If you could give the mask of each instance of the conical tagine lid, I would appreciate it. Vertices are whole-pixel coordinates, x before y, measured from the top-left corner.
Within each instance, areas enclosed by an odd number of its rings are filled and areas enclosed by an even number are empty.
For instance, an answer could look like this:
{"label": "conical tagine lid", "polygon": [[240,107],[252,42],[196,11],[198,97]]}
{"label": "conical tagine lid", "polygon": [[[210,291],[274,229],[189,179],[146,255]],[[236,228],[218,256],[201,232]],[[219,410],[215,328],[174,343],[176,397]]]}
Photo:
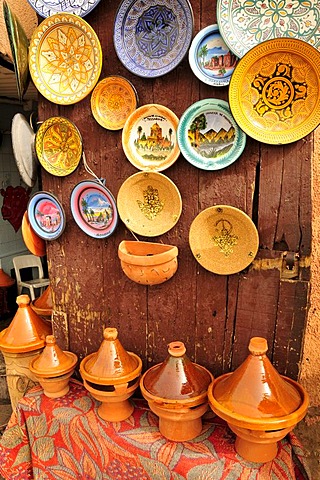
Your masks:
{"label": "conical tagine lid", "polygon": [[103,334],[104,338],[98,351],[85,363],[85,371],[92,376],[103,378],[115,378],[123,377],[133,372],[138,366],[138,360],[124,349],[118,338],[118,330],[115,328],[105,328]]}
{"label": "conical tagine lid", "polygon": [[51,316],[52,311],[53,307],[52,300],[52,294],[50,284],[44,291],[42,295],[35,299],[31,304],[31,308],[39,315],[47,316]]}
{"label": "conical tagine lid", "polygon": [[30,365],[30,370],[37,375],[43,377],[49,377],[47,378],[63,375],[71,371],[75,366],[78,360],[76,355],[72,352],[64,351],[57,345],[55,335],[47,335],[46,340],[46,345],[41,354],[32,361]]}
{"label": "conical tagine lid", "polygon": [[0,287],[8,287],[12,286],[15,282],[15,280],[9,276],[9,275],[4,272],[2,268],[0,268]]}
{"label": "conical tagine lid", "polygon": [[28,295],[19,295],[16,300],[19,307],[12,321],[8,327],[0,333],[0,350],[7,352],[19,353],[26,352],[42,348],[45,344],[45,339],[46,335],[51,334],[51,327],[34,312],[30,306],[30,299]]}
{"label": "conical tagine lid", "polygon": [[207,391],[207,389],[212,380],[210,373],[203,367],[194,363],[187,357],[184,342],[176,341],[168,344],[168,356],[164,362],[148,370],[145,375],[144,380],[144,388],[150,393],[156,396],[166,399],[183,399],[195,397]]}
{"label": "conical tagine lid", "polygon": [[234,372],[227,376],[217,383],[212,393],[215,400],[232,412],[240,414],[247,417],[256,418],[279,417],[287,415],[298,409],[301,404],[302,400],[298,391],[277,372],[266,355],[268,348],[266,339],[259,337],[254,337],[250,339],[249,348],[250,354],[246,359]]}

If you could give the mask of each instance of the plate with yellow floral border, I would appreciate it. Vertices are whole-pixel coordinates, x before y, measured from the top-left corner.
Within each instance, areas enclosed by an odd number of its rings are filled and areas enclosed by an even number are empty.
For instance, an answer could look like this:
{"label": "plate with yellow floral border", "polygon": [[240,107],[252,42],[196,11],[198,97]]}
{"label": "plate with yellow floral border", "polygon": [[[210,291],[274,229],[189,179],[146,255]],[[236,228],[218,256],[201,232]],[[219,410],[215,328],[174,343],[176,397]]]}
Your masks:
{"label": "plate with yellow floral border", "polygon": [[231,111],[236,122],[243,131],[256,140],[269,144],[286,144],[299,140],[313,131],[320,124],[320,52],[310,45],[302,40],[286,38],[278,38],[261,43],[254,47],[240,59],[236,66],[230,81],[229,90],[229,102]]}
{"label": "plate with yellow floral border", "polygon": [[36,134],[36,151],[39,161],[43,168],[51,174],[57,176],[65,176],[71,174],[77,167],[80,161],[82,154],[82,140],[81,135],[77,127],[69,120],[63,117],[51,117],[43,122]]}
{"label": "plate with yellow floral border", "polygon": [[258,232],[255,225],[249,216],[241,210],[232,206],[226,205],[215,205],[200,212],[192,222],[189,233],[189,245],[194,256],[201,266],[211,272],[222,275],[230,275],[241,271],[250,265],[258,252],[259,242]]}
{"label": "plate with yellow floral border", "polygon": [[93,89],[99,78],[102,66],[102,52],[99,39],[92,27],[79,16],[68,13],[52,15],[43,20],[33,33],[30,41],[29,52],[29,68],[32,79],[37,89],[42,95],[53,103],[65,105],[77,103],[87,96]]}

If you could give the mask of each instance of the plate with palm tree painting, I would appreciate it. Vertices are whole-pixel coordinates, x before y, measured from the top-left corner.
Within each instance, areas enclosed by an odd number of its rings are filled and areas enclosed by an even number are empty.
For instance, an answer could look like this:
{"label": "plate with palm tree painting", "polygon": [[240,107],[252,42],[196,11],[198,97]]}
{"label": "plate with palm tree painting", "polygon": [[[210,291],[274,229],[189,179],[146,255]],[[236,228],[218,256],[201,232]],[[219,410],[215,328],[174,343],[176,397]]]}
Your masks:
{"label": "plate with palm tree painting", "polygon": [[213,24],[204,28],[194,37],[189,50],[189,64],[194,74],[203,82],[212,86],[224,86],[229,84],[232,73],[239,58],[233,53],[229,49],[221,36],[217,25]]}
{"label": "plate with palm tree painting", "polygon": [[114,231],[118,223],[118,214],[115,200],[111,192],[105,187],[103,182],[86,180],[77,184],[72,191],[70,199],[71,211],[74,219],[78,226],[88,235],[95,238],[105,238],[110,236]]}

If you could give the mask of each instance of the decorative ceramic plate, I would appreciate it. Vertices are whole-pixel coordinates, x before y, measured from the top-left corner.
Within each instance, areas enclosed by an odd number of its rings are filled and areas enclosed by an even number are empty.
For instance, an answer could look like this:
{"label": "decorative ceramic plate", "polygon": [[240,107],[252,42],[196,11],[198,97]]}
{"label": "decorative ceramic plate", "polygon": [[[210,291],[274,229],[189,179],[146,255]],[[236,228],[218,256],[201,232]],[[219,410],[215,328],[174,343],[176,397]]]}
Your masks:
{"label": "decorative ceramic plate", "polygon": [[177,159],[180,153],[176,137],[176,132],[179,120],[177,116],[168,108],[157,104],[148,104],[140,107],[131,114],[125,123],[122,134],[122,145],[126,156],[131,163],[137,168],[141,170],[160,171],[164,170],[171,166]]}
{"label": "decorative ceramic plate", "polygon": [[190,163],[196,167],[206,170],[216,170],[224,168],[228,166],[232,163],[240,156],[244,149],[246,141],[246,135],[237,125],[230,111],[228,102],[211,98],[198,101],[189,107],[183,114],[180,119],[177,132],[178,143],[182,154]]}
{"label": "decorative ceramic plate", "polygon": [[319,31],[320,23],[320,1],[318,0],[311,2],[279,0],[254,1],[240,0],[217,0],[217,19],[220,32],[226,43],[232,52],[239,57],[241,57],[259,43],[267,40],[286,37],[300,39],[319,49],[320,47],[320,35]]}
{"label": "decorative ceramic plate", "polygon": [[73,172],[77,167],[80,161],[82,154],[82,140],[80,132],[74,124],[69,120],[63,117],[51,117],[42,123],[36,135],[36,152],[40,163],[44,169],[53,175],[60,176],[65,176]]}
{"label": "decorative ceramic plate", "polygon": [[295,39],[283,38],[270,40],[254,47],[238,62],[230,81],[229,90],[229,103],[233,115],[240,128],[253,138],[264,143],[275,144],[284,144],[292,142],[304,137],[314,130],[320,122],[320,52],[306,42]]}
{"label": "decorative ceramic plate", "polygon": [[32,228],[28,216],[28,212],[26,211],[23,216],[21,228],[22,236],[25,244],[28,249],[32,254],[40,257],[46,255],[46,244],[44,239],[39,237]]}
{"label": "decorative ceramic plate", "polygon": [[38,236],[46,240],[55,240],[63,233],[66,223],[66,219],[64,210],[58,199],[53,195],[45,191],[41,191],[36,193],[30,198],[27,209],[29,221],[32,228]]}
{"label": "decorative ceramic plate", "polygon": [[81,182],[75,186],[72,192],[70,200],[72,214],[75,221],[82,230],[88,235],[95,238],[105,238],[110,236],[114,231],[118,222],[118,215],[116,203],[114,198],[110,191],[102,184],[96,181],[91,181],[87,180]]}
{"label": "decorative ceramic plate", "polygon": [[99,2],[101,0],[36,0],[27,0],[33,8],[40,16],[44,17],[48,17],[54,14],[66,12],[77,15],[81,17],[85,16],[93,10]]}
{"label": "decorative ceramic plate", "polygon": [[136,90],[130,81],[120,76],[108,76],[99,82],[94,89],[91,98],[91,110],[96,121],[103,127],[110,130],[118,130],[122,128],[130,114],[137,108],[138,98]]}
{"label": "decorative ceramic plate", "polygon": [[257,253],[259,245],[259,238],[257,230],[250,217],[240,210],[234,207],[225,205],[217,205],[208,208],[199,213],[197,217],[192,222],[189,233],[189,242],[192,253],[201,266],[214,273],[224,275],[230,275],[241,271],[247,267],[254,259]]}
{"label": "decorative ceramic plate", "polygon": [[152,237],[160,235],[170,230],[176,224],[180,217],[182,209],[182,202],[179,190],[176,186],[169,178],[162,174],[157,172],[138,172],[125,180],[118,192],[117,201],[119,216],[129,230],[141,235],[148,237]]}
{"label": "decorative ceramic plate", "polygon": [[223,86],[228,85],[235,66],[237,62],[238,58],[229,50],[221,36],[217,25],[213,24],[204,28],[194,37],[189,50],[189,64],[194,74],[203,82],[212,86]]}
{"label": "decorative ceramic plate", "polygon": [[120,60],[128,70],[137,75],[148,78],[161,76],[173,70],[184,58],[189,48],[193,34],[193,14],[191,6],[188,0],[162,0],[156,1],[152,0],[147,2],[143,0],[122,0],[117,11],[114,28],[114,44],[116,52]]}
{"label": "decorative ceramic plate", "polygon": [[37,177],[37,161],[34,146],[34,141],[35,135],[33,130],[22,113],[16,113],[12,120],[11,133],[13,152],[17,167],[24,183],[28,186],[32,188],[35,184]]}
{"label": "decorative ceramic plate", "polygon": [[3,1],[3,12],[12,55],[18,93],[20,102],[22,101],[28,87],[30,79],[28,63],[28,50],[29,42],[25,32],[16,15],[11,10],[6,1]]}
{"label": "decorative ceramic plate", "polygon": [[95,86],[99,78],[102,66],[102,54],[100,42],[92,27],[80,17],[73,14],[66,13],[52,15],[44,20],[35,30],[30,41],[29,54],[29,68],[33,82],[41,94],[53,103],[66,105],[78,102],[87,96]]}

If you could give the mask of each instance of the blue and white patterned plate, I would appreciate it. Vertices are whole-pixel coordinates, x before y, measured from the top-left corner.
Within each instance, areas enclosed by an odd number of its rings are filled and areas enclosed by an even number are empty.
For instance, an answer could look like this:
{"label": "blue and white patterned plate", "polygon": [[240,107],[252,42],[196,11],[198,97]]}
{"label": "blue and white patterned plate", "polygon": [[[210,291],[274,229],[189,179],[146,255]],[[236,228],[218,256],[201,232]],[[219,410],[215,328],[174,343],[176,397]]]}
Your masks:
{"label": "blue and white patterned plate", "polygon": [[205,170],[218,170],[226,167],[233,163],[241,154],[244,149],[246,141],[246,135],[237,125],[230,111],[228,102],[221,100],[209,98],[196,102],[189,107],[182,115],[179,122],[177,132],[177,139],[182,154],[186,160],[196,167]]}
{"label": "blue and white patterned plate", "polygon": [[221,36],[217,25],[213,24],[204,28],[194,37],[189,50],[189,60],[190,66],[194,74],[203,82],[212,86],[223,86],[228,85],[238,59],[228,48]]}
{"label": "blue and white patterned plate", "polygon": [[161,0],[157,1],[153,0],[146,2],[142,0],[123,0],[119,5],[114,24],[114,43],[116,52],[120,60],[129,71],[141,77],[159,77],[173,70],[184,58],[190,46],[193,34],[193,14],[191,6],[188,0]]}
{"label": "blue and white patterned plate", "polygon": [[99,2],[101,0],[28,0],[28,1],[35,11],[41,16],[45,18],[54,14],[67,12],[83,17],[85,16],[93,10]]}

